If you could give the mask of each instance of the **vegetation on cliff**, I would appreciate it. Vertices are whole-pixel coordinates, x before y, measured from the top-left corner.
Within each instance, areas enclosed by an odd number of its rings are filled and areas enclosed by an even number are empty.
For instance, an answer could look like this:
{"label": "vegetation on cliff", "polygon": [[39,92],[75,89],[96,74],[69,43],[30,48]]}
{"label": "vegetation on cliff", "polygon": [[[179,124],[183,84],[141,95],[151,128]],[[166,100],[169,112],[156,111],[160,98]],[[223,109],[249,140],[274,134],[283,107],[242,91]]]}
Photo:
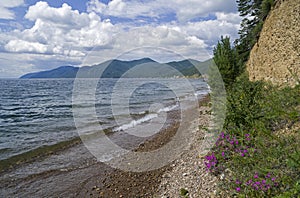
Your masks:
{"label": "vegetation on cliff", "polygon": [[274,0],[237,0],[241,16],[245,17],[242,23],[240,34],[240,38],[235,41],[232,47],[229,37],[222,37],[214,50],[214,59],[224,80],[227,92],[227,114],[223,132],[219,136],[214,148],[205,158],[205,163],[209,172],[220,176],[221,181],[220,185],[221,193],[225,192],[227,196],[248,197],[300,197],[300,140],[299,136],[300,130],[300,86],[281,88],[262,81],[250,82],[245,69],[245,64],[249,57],[250,50],[256,42],[263,25],[263,23],[274,4]]}

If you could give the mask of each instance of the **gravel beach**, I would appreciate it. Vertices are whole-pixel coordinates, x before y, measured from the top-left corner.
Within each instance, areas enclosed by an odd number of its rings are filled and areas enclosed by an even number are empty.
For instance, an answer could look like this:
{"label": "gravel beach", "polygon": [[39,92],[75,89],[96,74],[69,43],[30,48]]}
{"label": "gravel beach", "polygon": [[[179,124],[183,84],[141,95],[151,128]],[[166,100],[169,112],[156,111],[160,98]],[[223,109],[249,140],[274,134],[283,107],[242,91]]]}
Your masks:
{"label": "gravel beach", "polygon": [[194,126],[191,130],[194,134],[194,140],[190,146],[190,149],[183,153],[180,159],[178,159],[171,164],[172,169],[168,170],[162,175],[162,179],[155,197],[160,198],[173,198],[181,197],[180,192],[181,189],[185,189],[187,194],[189,198],[212,197],[216,197],[217,189],[217,178],[207,172],[206,168],[203,161],[201,154],[203,150],[203,142],[205,131],[203,130],[199,130],[200,127],[204,128],[208,126],[209,120],[209,108],[201,105],[200,110],[203,113],[200,118],[199,128]]}

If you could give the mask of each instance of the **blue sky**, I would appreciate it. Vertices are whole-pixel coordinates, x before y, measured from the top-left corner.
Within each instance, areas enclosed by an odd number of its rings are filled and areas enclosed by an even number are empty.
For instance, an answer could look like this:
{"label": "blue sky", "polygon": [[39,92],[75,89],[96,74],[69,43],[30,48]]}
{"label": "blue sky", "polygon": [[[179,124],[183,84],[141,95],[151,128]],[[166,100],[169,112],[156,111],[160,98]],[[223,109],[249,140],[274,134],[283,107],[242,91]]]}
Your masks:
{"label": "blue sky", "polygon": [[229,35],[232,39],[236,39],[241,19],[237,11],[235,0],[174,0],[170,1],[162,0],[82,0],[78,1],[72,0],[49,0],[45,1],[27,0],[0,0],[0,77],[18,77],[25,73],[51,69],[64,65],[90,65],[114,58],[123,59],[136,59],[144,57],[149,57],[161,62],[191,58],[199,60],[205,60],[211,57],[213,48],[221,35]]}

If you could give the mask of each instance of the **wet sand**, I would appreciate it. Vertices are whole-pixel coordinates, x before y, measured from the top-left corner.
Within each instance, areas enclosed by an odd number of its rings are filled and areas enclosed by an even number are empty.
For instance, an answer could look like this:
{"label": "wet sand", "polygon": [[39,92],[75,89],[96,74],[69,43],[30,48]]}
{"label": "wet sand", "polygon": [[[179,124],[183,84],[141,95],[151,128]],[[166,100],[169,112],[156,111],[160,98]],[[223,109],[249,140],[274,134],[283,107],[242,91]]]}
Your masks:
{"label": "wet sand", "polygon": [[[157,191],[164,173],[172,169],[170,164],[158,169],[146,172],[128,172],[112,168],[104,163],[99,162],[93,157],[82,143],[80,143],[69,148],[54,153],[47,157],[41,158],[33,162],[23,164],[9,171],[4,172],[0,174],[0,193],[1,197],[108,197],[112,198],[117,197],[152,197]],[[135,151],[143,152],[157,149],[166,143],[169,142],[176,132],[179,125],[178,117],[179,113],[175,111],[171,111],[167,116],[171,121],[169,125],[158,133],[140,145]],[[208,101],[208,97],[202,100],[203,104]],[[49,169],[49,164],[54,167]],[[47,167],[46,172],[43,167]]]}

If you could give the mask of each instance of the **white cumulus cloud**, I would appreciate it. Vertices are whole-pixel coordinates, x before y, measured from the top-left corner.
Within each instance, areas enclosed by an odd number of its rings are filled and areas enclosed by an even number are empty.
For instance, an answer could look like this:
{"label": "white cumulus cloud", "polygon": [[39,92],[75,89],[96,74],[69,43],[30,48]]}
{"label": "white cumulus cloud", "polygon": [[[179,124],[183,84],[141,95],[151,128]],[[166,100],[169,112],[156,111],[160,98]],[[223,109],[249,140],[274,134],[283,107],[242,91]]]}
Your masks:
{"label": "white cumulus cloud", "polygon": [[81,50],[85,47],[104,46],[109,44],[112,35],[116,30],[109,20],[102,21],[100,17],[94,13],[80,13],[76,10],[74,10],[69,5],[64,4],[59,8],[50,7],[47,2],[38,2],[29,8],[25,17],[35,23],[31,28],[21,31],[17,30],[13,32],[18,39],[12,40],[5,45],[5,49],[11,52],[29,52],[63,54],[71,56],[82,56],[85,54]]}
{"label": "white cumulus cloud", "polygon": [[0,3],[0,19],[14,19],[15,17],[15,16],[14,12],[9,9],[20,6],[24,4],[24,0],[1,0]]}
{"label": "white cumulus cloud", "polygon": [[231,23],[227,21],[216,19],[218,20],[212,20],[196,22],[190,22],[184,25],[182,28],[184,31],[199,38],[204,40],[207,44],[216,44],[222,35],[231,36],[232,40],[237,38],[238,36],[238,31],[240,27],[239,23]]}
{"label": "white cumulus cloud", "polygon": [[47,46],[39,43],[37,42],[30,42],[22,40],[12,40],[8,42],[8,43],[5,47],[8,51],[21,52],[30,52],[43,53],[47,52]]}
{"label": "white cumulus cloud", "polygon": [[173,1],[159,0],[146,1],[134,0],[129,1],[121,0],[113,0],[106,4],[103,3],[98,0],[90,0],[88,3],[88,11],[94,11],[103,15],[120,17],[125,18],[131,18],[133,19],[139,16],[154,17],[158,17],[167,13],[175,13],[178,20],[182,22],[187,21],[199,17],[203,17],[208,16],[209,13],[222,12],[230,13],[236,11],[235,0],[171,0]]}

